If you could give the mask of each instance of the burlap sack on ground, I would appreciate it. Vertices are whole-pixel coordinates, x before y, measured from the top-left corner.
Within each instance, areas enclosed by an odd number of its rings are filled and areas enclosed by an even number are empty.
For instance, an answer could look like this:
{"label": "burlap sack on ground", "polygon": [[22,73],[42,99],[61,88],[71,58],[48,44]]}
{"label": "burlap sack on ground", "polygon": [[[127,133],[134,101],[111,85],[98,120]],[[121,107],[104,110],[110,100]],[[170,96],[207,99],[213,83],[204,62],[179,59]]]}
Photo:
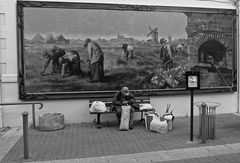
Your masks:
{"label": "burlap sack on ground", "polygon": [[121,119],[119,130],[124,131],[130,130],[129,129],[129,124],[130,114],[130,110],[131,106],[122,106],[122,110]]}

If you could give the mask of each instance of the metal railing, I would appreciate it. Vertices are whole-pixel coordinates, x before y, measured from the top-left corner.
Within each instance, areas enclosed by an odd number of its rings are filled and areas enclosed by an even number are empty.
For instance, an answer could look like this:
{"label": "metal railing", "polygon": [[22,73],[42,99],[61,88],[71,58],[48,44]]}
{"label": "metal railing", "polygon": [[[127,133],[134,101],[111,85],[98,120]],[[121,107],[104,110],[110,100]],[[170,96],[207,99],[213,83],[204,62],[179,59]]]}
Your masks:
{"label": "metal railing", "polygon": [[33,126],[34,130],[36,126],[35,123],[35,105],[40,105],[39,109],[38,107],[39,110],[43,108],[43,104],[39,102],[26,102],[22,103],[0,103],[0,106],[11,105],[32,105],[32,116]]}

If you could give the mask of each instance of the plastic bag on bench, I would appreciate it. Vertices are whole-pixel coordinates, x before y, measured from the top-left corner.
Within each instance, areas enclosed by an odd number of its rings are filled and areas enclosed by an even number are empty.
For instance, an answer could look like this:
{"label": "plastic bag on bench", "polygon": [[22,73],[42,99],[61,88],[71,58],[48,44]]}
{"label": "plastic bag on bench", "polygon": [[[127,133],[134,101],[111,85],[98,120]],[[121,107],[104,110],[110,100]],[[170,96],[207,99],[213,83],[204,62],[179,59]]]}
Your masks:
{"label": "plastic bag on bench", "polygon": [[146,103],[142,103],[144,104],[138,104],[140,105],[140,109],[138,110],[150,110],[154,108],[150,105],[152,104]]}
{"label": "plastic bag on bench", "polygon": [[90,108],[90,112],[106,112],[107,110],[107,108],[104,102],[100,101],[94,101],[91,106]]}

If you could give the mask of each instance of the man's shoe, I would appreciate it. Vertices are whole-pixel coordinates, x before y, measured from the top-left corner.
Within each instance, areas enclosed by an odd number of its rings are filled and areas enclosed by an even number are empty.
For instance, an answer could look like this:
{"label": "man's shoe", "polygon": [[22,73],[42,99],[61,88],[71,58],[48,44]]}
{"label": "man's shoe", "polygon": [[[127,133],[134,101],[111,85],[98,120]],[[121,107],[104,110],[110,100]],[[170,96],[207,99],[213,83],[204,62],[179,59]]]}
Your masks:
{"label": "man's shoe", "polygon": [[129,127],[129,130],[133,130],[133,127]]}

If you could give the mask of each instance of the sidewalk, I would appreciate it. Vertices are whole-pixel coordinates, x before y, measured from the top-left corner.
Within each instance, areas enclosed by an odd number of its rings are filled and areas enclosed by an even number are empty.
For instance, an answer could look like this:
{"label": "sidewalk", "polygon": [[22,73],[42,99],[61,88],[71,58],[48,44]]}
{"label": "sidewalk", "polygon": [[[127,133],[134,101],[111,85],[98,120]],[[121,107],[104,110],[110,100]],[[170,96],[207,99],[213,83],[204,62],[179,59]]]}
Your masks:
{"label": "sidewalk", "polygon": [[5,131],[2,132],[3,135],[0,136],[0,162],[12,147],[19,139],[22,135],[22,129],[18,128],[13,128],[9,129],[5,134]]}
{"label": "sidewalk", "polygon": [[[179,163],[184,163],[188,162],[191,163],[195,163],[193,162],[200,163],[198,162],[204,163],[208,162],[211,163],[215,162],[222,163],[235,163],[239,162],[240,156],[240,142],[235,144],[221,145],[191,148],[187,148],[174,150],[169,150],[152,152],[140,153],[127,154],[121,155],[116,155],[96,157],[85,158],[75,159],[62,160],[44,161],[36,162],[39,163],[62,163],[66,162],[77,163],[148,163],[153,162],[158,163],[156,162]],[[33,163],[35,162],[30,162]]]}
{"label": "sidewalk", "polygon": [[65,129],[57,131],[47,132],[43,132],[29,128],[29,152],[30,158],[26,160],[23,159],[23,141],[22,137],[18,140],[3,158],[1,163],[16,162],[43,162],[47,163],[68,162],[114,162],[132,162],[136,163],[143,162],[164,162],[168,161],[173,162],[200,162],[210,160],[210,162],[216,161],[221,162],[218,158],[222,158],[223,162],[237,162],[240,158],[240,116],[229,114],[222,115],[217,115],[216,124],[216,140],[208,140],[206,144],[202,144],[197,141],[198,129],[198,117],[194,117],[194,141],[190,142],[190,133],[189,129],[190,117],[176,117],[174,123],[173,130],[165,134],[154,133],[146,130],[143,122],[136,121],[134,130],[130,131],[118,131],[117,124],[114,122],[103,124],[103,128],[97,130],[92,123],[66,125]]}

